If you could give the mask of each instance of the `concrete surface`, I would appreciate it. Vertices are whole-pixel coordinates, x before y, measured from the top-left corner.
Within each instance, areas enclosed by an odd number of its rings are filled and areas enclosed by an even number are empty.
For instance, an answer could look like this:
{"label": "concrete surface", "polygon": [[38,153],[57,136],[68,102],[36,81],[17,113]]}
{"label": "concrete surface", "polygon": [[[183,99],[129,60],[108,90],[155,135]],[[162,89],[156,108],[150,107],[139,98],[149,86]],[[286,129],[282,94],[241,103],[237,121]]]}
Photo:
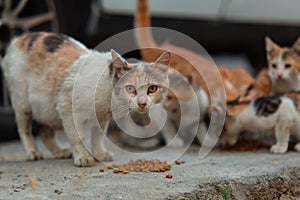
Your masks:
{"label": "concrete surface", "polygon": [[[24,161],[25,157],[21,143],[16,141],[0,143],[0,199],[113,199],[123,200],[136,199],[256,199],[300,199],[300,154],[291,151],[283,155],[270,154],[268,149],[262,149],[255,153],[241,152],[236,153],[214,150],[209,156],[202,160],[197,157],[199,146],[193,146],[179,159],[186,162],[180,165],[172,164],[172,168],[168,173],[173,175],[172,180],[165,177],[167,173],[142,173],[114,174],[102,164],[89,168],[80,168],[74,167],[71,159],[63,160],[54,160],[38,139],[38,145],[46,157],[44,161]],[[158,155],[158,159],[165,159],[167,155]],[[99,168],[106,168],[104,173],[99,173]],[[170,152],[177,151],[170,148]]]}

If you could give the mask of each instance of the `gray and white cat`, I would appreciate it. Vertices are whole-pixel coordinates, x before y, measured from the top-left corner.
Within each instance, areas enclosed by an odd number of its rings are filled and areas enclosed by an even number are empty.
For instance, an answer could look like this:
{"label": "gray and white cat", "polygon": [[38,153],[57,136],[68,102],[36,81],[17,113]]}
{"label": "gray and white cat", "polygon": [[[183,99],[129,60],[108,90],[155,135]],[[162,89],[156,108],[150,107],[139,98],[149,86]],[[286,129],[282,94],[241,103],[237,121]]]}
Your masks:
{"label": "gray and white cat", "polygon": [[[165,122],[162,126],[158,125],[161,120],[159,115],[152,117],[152,122],[149,115],[134,113],[131,115],[133,122],[140,126],[144,126],[145,139],[139,139],[133,136],[141,135],[135,133],[136,129],[130,127],[128,119],[124,118],[120,124],[124,127],[123,131],[127,134],[122,134],[123,143],[144,149],[153,148],[155,147],[163,141],[168,147],[182,147],[191,143],[194,138],[196,137],[199,143],[203,145],[204,138],[206,134],[207,128],[204,120],[209,106],[209,100],[207,95],[204,90],[199,87],[196,87],[191,77],[185,77],[174,70],[169,70],[169,78],[170,84],[167,96],[161,103],[167,114]],[[155,134],[158,134],[159,131],[162,136],[151,137]],[[151,123],[151,128],[147,127]],[[130,135],[134,137],[128,137],[127,135]]]}
{"label": "gray and white cat", "polygon": [[270,133],[275,134],[276,144],[271,147],[271,152],[276,153],[283,153],[287,152],[290,135],[294,135],[298,142],[294,147],[296,151],[300,151],[300,112],[299,107],[300,93],[296,92],[289,92],[278,95],[263,97],[250,101],[240,102],[237,100],[228,102],[227,107],[227,116],[224,128],[224,132],[221,138],[221,144],[226,145],[234,145],[237,141],[240,133],[244,132],[244,131],[261,135]]}
{"label": "gray and white cat", "polygon": [[[131,64],[114,51],[103,53],[88,49],[83,45],[66,35],[42,32],[25,34],[13,40],[10,45],[3,60],[3,71],[10,92],[12,104],[15,111],[16,120],[19,134],[25,148],[28,160],[38,160],[44,158],[35,144],[31,132],[31,124],[33,119],[43,125],[40,134],[44,143],[56,158],[65,158],[70,156],[70,151],[62,149],[55,142],[55,130],[64,129],[71,144],[72,151],[75,165],[84,167],[94,165],[95,159],[102,161],[112,159],[112,153],[106,150],[103,141],[113,112],[115,113],[114,117],[118,117],[127,110],[131,110],[143,113],[148,112],[151,107],[161,101],[167,93],[168,81],[168,65],[170,61],[170,52],[165,52],[153,63],[138,62]],[[92,156],[88,151],[85,145],[85,136],[87,132],[92,133]]]}

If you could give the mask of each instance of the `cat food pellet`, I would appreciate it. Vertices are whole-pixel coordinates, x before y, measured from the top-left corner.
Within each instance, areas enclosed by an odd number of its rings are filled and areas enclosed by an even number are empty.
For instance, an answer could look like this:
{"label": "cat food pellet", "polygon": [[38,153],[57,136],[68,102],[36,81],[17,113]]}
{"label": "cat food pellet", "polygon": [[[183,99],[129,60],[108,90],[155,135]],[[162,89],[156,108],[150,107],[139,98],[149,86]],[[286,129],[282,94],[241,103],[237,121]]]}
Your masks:
{"label": "cat food pellet", "polygon": [[169,171],[171,168],[170,164],[169,166],[168,164],[164,169],[167,171]]}
{"label": "cat food pellet", "polygon": [[116,169],[112,171],[114,172],[113,173],[117,174],[117,173],[121,172],[117,169]]}
{"label": "cat food pellet", "polygon": [[166,169],[162,168],[161,167],[160,172],[166,172]]}
{"label": "cat food pellet", "polygon": [[115,167],[111,166],[106,167],[109,169],[113,169]]}
{"label": "cat food pellet", "polygon": [[177,160],[176,159],[175,164],[180,165],[181,163],[181,162]]}
{"label": "cat food pellet", "polygon": [[174,177],[170,174],[168,174],[167,173],[166,178],[170,179]]}
{"label": "cat food pellet", "polygon": [[99,172],[104,172],[105,171],[102,167],[101,169],[100,167]]}
{"label": "cat food pellet", "polygon": [[107,168],[114,169],[114,173],[118,173],[126,174],[130,172],[145,172],[143,173],[152,172],[164,172],[171,169],[171,166],[167,164],[167,162],[166,161],[162,161],[158,159],[149,159],[141,158],[143,159],[131,160],[129,162],[122,164],[119,165],[113,164]]}

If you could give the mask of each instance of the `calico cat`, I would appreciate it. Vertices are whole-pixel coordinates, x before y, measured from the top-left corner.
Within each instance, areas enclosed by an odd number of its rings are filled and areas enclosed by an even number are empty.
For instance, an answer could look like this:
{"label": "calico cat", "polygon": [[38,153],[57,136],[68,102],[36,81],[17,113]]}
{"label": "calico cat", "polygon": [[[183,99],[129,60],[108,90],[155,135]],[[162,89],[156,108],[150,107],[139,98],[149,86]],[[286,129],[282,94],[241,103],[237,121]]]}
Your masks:
{"label": "calico cat", "polygon": [[[168,67],[171,56],[169,52],[165,52],[153,63],[140,62],[130,63],[113,50],[103,53],[88,49],[82,44],[68,36],[60,34],[41,32],[25,34],[14,39],[8,48],[2,64],[5,78],[10,92],[11,100],[14,110],[19,134],[29,160],[38,160],[44,158],[38,149],[31,134],[31,124],[33,119],[42,125],[41,138],[45,145],[56,158],[66,158],[71,156],[69,151],[58,146],[55,140],[55,130],[64,129],[70,142],[75,165],[84,167],[94,165],[95,160],[103,161],[112,159],[112,153],[106,150],[104,143],[104,136],[111,118],[113,109],[120,115],[126,110],[133,110],[137,112],[147,112],[155,104],[159,103],[167,93],[168,83]],[[93,156],[89,153],[84,144],[86,131],[92,134],[92,152]],[[110,107],[113,103],[116,107]]]}
{"label": "calico cat", "polygon": [[227,116],[224,128],[224,133],[221,138],[221,144],[226,145],[234,145],[237,141],[239,134],[245,131],[248,132],[260,134],[266,134],[270,132],[275,133],[276,144],[271,147],[270,151],[274,153],[284,153],[287,151],[290,135],[294,135],[298,142],[294,147],[296,151],[300,151],[300,126],[299,122],[300,118],[300,111],[299,107],[300,99],[300,92],[290,92],[271,96],[264,96],[251,101],[239,101],[239,99],[227,103]]}
{"label": "calico cat", "polygon": [[285,92],[292,91],[296,91],[300,90],[300,76],[299,72],[300,68],[300,38],[298,38],[291,48],[285,47],[281,47],[272,41],[270,38],[266,37],[265,39],[266,47],[266,55],[268,63],[268,70],[270,78],[272,82],[272,94],[280,93]]}

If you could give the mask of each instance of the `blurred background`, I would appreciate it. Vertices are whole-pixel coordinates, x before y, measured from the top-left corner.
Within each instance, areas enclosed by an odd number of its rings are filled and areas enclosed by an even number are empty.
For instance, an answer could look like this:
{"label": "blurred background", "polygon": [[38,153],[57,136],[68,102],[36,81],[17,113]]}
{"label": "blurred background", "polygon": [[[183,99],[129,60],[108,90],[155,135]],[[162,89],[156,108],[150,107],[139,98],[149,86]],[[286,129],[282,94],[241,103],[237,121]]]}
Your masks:
{"label": "blurred background", "polygon": [[[280,45],[290,47],[300,34],[300,1],[292,0],[180,0],[149,0],[152,17],[152,26],[173,29],[189,36],[202,45],[212,56],[217,65],[224,65],[230,67],[243,67],[254,75],[258,70],[266,65],[264,39],[267,35]],[[0,48],[2,57],[8,43],[13,36],[29,31],[48,31],[61,32],[71,36],[92,48],[107,38],[123,31],[133,28],[133,18],[137,0],[13,0],[0,0]],[[1,81],[0,135],[1,141],[17,138],[12,109],[11,110],[4,85]]]}

